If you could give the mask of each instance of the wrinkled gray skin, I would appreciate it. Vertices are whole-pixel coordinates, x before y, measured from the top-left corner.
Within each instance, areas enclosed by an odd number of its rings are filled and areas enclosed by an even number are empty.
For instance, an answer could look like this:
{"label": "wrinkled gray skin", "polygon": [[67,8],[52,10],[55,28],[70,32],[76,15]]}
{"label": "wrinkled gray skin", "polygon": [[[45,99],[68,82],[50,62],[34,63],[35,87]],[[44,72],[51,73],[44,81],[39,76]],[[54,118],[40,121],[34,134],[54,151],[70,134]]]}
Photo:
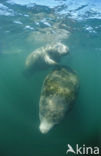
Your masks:
{"label": "wrinkled gray skin", "polygon": [[64,118],[65,114],[69,112],[71,108],[73,103],[75,102],[79,88],[79,83],[78,78],[76,74],[73,70],[62,67],[59,67],[53,71],[46,77],[42,88],[40,100],[39,105],[39,113],[40,123],[39,128],[41,133],[46,134],[53,126],[57,124]]}
{"label": "wrinkled gray skin", "polygon": [[38,49],[37,49],[31,53],[30,53],[26,59],[25,65],[27,70],[31,71],[35,72],[33,71],[43,70],[49,68],[49,67],[58,65],[59,62],[62,56],[67,55],[69,51],[69,48],[65,45],[59,42],[58,43],[56,42],[57,43],[51,44],[49,46],[49,44],[44,47],[42,47]]}

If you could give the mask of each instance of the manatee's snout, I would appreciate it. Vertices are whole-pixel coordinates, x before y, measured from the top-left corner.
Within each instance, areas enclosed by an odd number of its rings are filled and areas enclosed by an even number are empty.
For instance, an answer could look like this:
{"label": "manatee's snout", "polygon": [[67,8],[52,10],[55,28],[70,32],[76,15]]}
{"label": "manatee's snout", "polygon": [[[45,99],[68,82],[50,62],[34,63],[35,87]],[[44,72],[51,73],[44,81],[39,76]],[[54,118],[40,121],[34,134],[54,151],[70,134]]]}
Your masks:
{"label": "manatee's snout", "polygon": [[50,130],[54,125],[53,123],[49,123],[48,121],[44,119],[44,121],[43,119],[40,123],[39,129],[41,133],[45,134],[49,132]]}
{"label": "manatee's snout", "polygon": [[69,47],[68,47],[64,45],[62,49],[62,55],[67,55],[69,52]]}
{"label": "manatee's snout", "polygon": [[69,47],[61,43],[58,43],[58,53],[62,56],[67,55],[69,52]]}

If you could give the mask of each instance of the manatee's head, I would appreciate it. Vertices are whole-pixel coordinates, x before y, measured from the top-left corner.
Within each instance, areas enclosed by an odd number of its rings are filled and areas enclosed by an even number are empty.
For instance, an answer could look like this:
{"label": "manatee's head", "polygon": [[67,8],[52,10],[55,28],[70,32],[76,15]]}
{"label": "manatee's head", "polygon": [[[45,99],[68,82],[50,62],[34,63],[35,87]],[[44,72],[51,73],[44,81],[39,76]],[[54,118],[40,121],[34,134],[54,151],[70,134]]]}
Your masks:
{"label": "manatee's head", "polygon": [[43,118],[40,122],[39,129],[41,133],[45,134],[49,132],[52,128],[54,125],[54,123],[47,121],[48,120]]}
{"label": "manatee's head", "polygon": [[58,57],[64,56],[68,54],[69,52],[69,48],[65,45],[60,42],[57,42],[51,45],[49,45],[49,47],[47,49],[49,55],[55,57],[53,56],[58,56],[56,57],[60,56]]}
{"label": "manatee's head", "polygon": [[65,45],[59,42],[60,43],[56,43],[54,49],[55,47],[55,51],[57,51],[57,52],[60,56],[65,55],[67,55],[69,52],[69,48]]}
{"label": "manatee's head", "polygon": [[[39,128],[41,133],[45,134],[47,133],[57,124],[63,119],[66,111],[67,110],[65,106],[66,104],[65,105],[65,101],[64,97],[58,96],[59,95],[54,95],[52,96],[41,96],[40,103],[40,108],[39,106],[40,110],[39,113],[40,123]],[[57,91],[55,90],[54,94],[56,94]],[[48,86],[49,88],[49,83]],[[50,92],[51,94],[51,91]]]}

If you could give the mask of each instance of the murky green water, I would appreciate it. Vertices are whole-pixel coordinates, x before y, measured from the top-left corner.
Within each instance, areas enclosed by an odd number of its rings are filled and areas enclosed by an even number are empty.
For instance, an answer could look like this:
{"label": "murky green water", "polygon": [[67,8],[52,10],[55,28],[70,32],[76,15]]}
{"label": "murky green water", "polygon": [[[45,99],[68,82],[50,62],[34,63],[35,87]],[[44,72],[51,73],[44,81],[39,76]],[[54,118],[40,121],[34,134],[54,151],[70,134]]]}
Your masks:
{"label": "murky green water", "polygon": [[[70,49],[70,54],[66,56],[62,59],[61,64],[65,65],[70,66],[77,71],[79,77],[80,83],[80,90],[78,98],[72,110],[62,122],[58,125],[53,128],[49,133],[45,135],[41,134],[38,128],[39,124],[39,101],[42,84],[45,77],[50,71],[49,70],[38,72],[32,76],[27,77],[24,73],[25,67],[25,60],[28,54],[35,49],[45,45],[53,40],[55,41],[59,40],[50,33],[50,29],[45,27],[42,25],[34,27],[35,30],[28,29],[24,29],[24,25],[31,24],[35,23],[35,16],[32,16],[33,11],[27,9],[27,12],[30,16],[26,22],[25,16],[16,15],[16,17],[0,16],[1,25],[0,34],[0,156],[57,156],[66,156],[67,144],[70,144],[75,147],[75,144],[85,144],[89,146],[100,146],[101,142],[101,84],[101,27],[98,28],[96,33],[91,33],[83,29],[84,25],[93,25],[93,27],[98,27],[101,23],[101,21],[96,19],[92,21],[88,20],[84,22],[77,22],[66,18],[64,19],[53,17],[53,13],[54,12],[42,15],[39,14],[36,19],[47,16],[54,19],[49,21],[53,26],[53,30],[62,29],[61,31],[65,30],[70,32],[69,38],[63,37],[58,39],[65,43]],[[12,20],[18,20],[18,19],[25,23],[22,25],[12,24]],[[21,9],[20,7],[16,8],[17,12],[19,9],[24,15],[26,12],[26,8]],[[62,19],[64,27],[60,24]],[[59,22],[60,26],[55,25]],[[43,13],[44,8],[40,11]],[[58,36],[60,34],[57,32]]]}

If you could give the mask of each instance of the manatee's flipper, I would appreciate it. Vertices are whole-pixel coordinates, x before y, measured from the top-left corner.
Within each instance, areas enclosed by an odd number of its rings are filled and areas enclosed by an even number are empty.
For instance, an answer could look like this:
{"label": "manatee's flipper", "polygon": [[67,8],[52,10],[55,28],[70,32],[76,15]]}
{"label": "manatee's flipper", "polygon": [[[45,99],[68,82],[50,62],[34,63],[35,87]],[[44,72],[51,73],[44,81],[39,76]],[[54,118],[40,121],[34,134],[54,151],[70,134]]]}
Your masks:
{"label": "manatee's flipper", "polygon": [[54,65],[59,64],[53,60],[47,55],[45,57],[45,62],[48,64],[52,65],[53,64]]}

